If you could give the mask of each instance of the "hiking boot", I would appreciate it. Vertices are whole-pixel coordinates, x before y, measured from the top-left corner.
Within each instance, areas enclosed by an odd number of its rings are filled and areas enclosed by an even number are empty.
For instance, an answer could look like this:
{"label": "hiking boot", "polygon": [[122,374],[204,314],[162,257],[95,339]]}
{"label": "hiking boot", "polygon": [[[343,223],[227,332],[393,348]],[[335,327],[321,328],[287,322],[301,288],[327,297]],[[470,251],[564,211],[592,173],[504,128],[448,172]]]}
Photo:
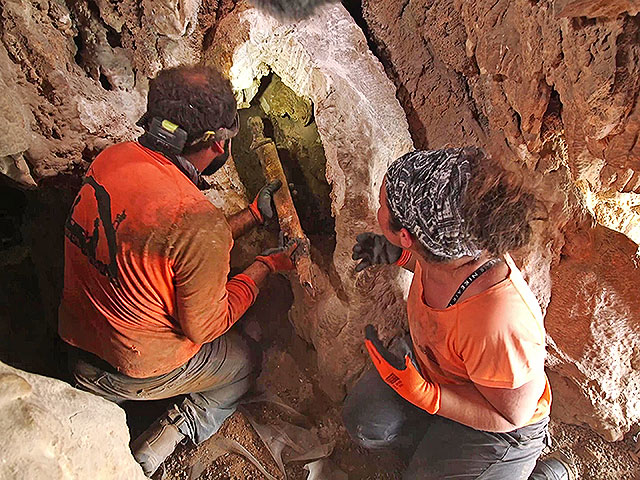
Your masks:
{"label": "hiking boot", "polygon": [[544,474],[546,479],[553,480],[579,480],[578,473],[575,463],[570,456],[566,454],[563,450],[556,450],[543,458],[538,460],[534,473],[539,473]]}
{"label": "hiking boot", "polygon": [[131,444],[131,449],[134,457],[141,466],[146,476],[150,477],[173,451],[178,444],[185,439],[185,435],[180,432],[178,427],[185,421],[181,414],[176,408],[172,408],[164,415],[157,420]]}

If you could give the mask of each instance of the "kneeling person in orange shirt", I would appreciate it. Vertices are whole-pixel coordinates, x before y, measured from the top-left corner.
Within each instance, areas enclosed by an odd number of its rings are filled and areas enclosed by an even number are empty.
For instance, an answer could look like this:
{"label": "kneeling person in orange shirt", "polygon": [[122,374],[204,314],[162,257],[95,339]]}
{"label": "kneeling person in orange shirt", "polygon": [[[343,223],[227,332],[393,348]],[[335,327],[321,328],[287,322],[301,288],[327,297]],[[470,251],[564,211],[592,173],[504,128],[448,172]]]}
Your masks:
{"label": "kneeling person in orange shirt", "polygon": [[529,239],[535,204],[534,197],[478,148],[410,152],[390,165],[381,187],[378,219],[383,235],[365,233],[358,236],[353,258],[359,261],[356,272],[375,264],[397,264],[415,273],[407,301],[410,339],[398,338],[386,349],[372,326],[367,326],[365,344],[376,370],[367,371],[346,399],[343,420],[352,437],[365,447],[404,446],[414,450],[404,479],[572,479],[572,466],[556,459],[537,461],[547,441],[551,391],[543,368],[546,354],[543,319],[538,302],[507,252],[525,245]]}
{"label": "kneeling person in orange shirt", "polygon": [[253,367],[248,346],[240,335],[230,329],[256,299],[261,285],[270,273],[294,268],[291,259],[295,243],[260,256],[244,272],[228,279],[230,251],[235,238],[274,215],[272,195],[281,185],[273,182],[262,189],[250,207],[227,219],[200,191],[208,186],[200,172],[212,173],[225,163],[231,138],[239,131],[236,103],[229,81],[213,69],[199,66],[164,70],[150,82],[147,111],[139,123],[146,132],[137,142],[120,143],[99,153],[86,174],[66,223],[64,291],[59,311],[59,334],[70,346],[70,368],[77,386],[113,401],[161,399],[185,394],[185,400],[173,407],[132,444],[133,453],[147,475],[152,474],[183,438],[199,444],[216,432],[251,385]]}

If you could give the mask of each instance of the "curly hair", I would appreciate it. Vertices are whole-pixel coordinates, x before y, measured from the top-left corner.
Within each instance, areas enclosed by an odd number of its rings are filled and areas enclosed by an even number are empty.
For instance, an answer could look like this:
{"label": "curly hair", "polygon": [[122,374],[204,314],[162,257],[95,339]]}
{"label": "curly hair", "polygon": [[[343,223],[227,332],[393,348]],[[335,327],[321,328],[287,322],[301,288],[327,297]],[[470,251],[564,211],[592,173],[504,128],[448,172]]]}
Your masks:
{"label": "curly hair", "polygon": [[531,222],[536,219],[542,205],[536,198],[531,188],[525,186],[523,176],[507,170],[496,160],[489,156],[481,149],[473,147],[467,149],[472,174],[461,204],[461,212],[467,223],[469,231],[479,247],[497,256],[525,246],[530,240],[532,231]]}
{"label": "curly hair", "polygon": [[[168,120],[178,125],[188,133],[187,144],[192,142],[208,130],[215,130],[222,127],[228,128],[233,125],[237,110],[237,106],[230,82],[216,69],[202,65],[183,66],[162,70],[155,78],[150,81],[147,102],[147,111],[143,118],[148,122],[154,117]],[[199,144],[188,149],[195,152],[207,146]]]}
{"label": "curly hair", "polygon": [[[504,166],[477,147],[465,147],[464,154],[470,164],[471,176],[460,203],[460,210],[472,238],[477,246],[495,256],[500,256],[508,252],[525,246],[529,241],[532,233],[531,222],[539,218],[536,214],[545,207],[535,197],[532,191],[524,185],[523,178],[514,172],[506,170]],[[423,256],[430,262],[441,263],[450,261],[450,259],[434,254],[418,241]],[[394,232],[406,227],[393,215],[390,209],[390,227]]]}

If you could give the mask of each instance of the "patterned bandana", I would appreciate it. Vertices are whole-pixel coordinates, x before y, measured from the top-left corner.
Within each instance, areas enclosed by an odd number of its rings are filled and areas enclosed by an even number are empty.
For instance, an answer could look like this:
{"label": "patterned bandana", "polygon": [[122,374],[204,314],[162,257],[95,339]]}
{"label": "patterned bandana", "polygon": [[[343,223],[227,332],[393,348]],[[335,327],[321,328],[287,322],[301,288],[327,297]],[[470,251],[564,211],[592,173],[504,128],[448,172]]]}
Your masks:
{"label": "patterned bandana", "polygon": [[463,148],[428,151],[415,151],[404,155],[391,164],[386,173],[386,190],[389,206],[396,219],[434,255],[452,260],[467,256],[476,257],[482,252],[473,242],[464,225],[465,221],[461,216],[460,204],[471,174],[469,161],[465,157]]}

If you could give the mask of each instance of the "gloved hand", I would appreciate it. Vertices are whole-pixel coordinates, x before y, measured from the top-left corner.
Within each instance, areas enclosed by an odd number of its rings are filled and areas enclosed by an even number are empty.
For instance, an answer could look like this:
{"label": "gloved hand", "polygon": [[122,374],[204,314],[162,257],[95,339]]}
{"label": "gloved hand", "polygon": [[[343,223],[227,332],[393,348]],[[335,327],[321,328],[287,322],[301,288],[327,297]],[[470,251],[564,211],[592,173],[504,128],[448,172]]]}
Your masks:
{"label": "gloved hand", "polygon": [[252,203],[248,207],[256,220],[259,224],[263,224],[274,217],[275,209],[273,202],[273,196],[275,192],[279,190],[283,183],[278,179],[277,179],[270,182],[260,190]]}
{"label": "gloved hand", "polygon": [[365,329],[365,345],[376,368],[383,380],[401,396],[418,407],[432,414],[436,414],[440,407],[441,390],[438,384],[426,381],[412,361],[406,343],[404,345],[406,349],[404,359],[398,357],[385,348],[379,339],[375,328],[371,325],[367,325]]}
{"label": "gloved hand", "polygon": [[403,249],[390,243],[383,235],[379,235],[371,232],[360,233],[356,238],[356,243],[353,248],[352,260],[361,260],[355,268],[355,272],[359,272],[370,266],[378,264],[398,264],[399,260],[403,257]]}
{"label": "gloved hand", "polygon": [[269,268],[272,273],[283,271],[290,271],[295,269],[294,261],[292,257],[300,242],[298,239],[293,239],[284,243],[282,235],[281,237],[280,246],[276,248],[272,248],[262,252],[260,256],[257,256],[255,260],[263,263]]}

